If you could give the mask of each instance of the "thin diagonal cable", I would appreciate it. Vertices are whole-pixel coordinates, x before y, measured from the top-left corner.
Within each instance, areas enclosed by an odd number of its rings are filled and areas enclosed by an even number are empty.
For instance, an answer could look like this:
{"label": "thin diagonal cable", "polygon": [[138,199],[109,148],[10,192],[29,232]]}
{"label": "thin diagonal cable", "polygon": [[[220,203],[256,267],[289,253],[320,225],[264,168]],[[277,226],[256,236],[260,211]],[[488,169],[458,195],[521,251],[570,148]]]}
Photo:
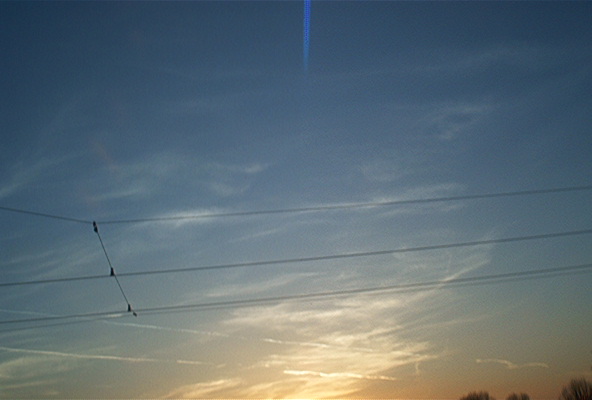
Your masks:
{"label": "thin diagonal cable", "polygon": [[[416,282],[386,286],[347,289],[342,290],[269,297],[214,302],[185,305],[174,305],[141,309],[137,311],[145,315],[161,313],[192,312],[222,308],[229,308],[259,305],[289,301],[310,300],[352,295],[373,294],[394,292],[401,293],[430,290],[435,287],[460,287],[492,283],[504,283],[528,279],[552,277],[592,272],[592,263],[582,264],[506,273],[485,275],[471,277],[447,279],[432,281]],[[126,315],[119,311],[109,311],[78,314],[41,317],[0,321],[0,325],[86,318],[117,317]]]}
{"label": "thin diagonal cable", "polygon": [[[246,262],[182,268],[171,269],[151,270],[121,273],[117,276],[124,277],[191,272],[210,270],[241,268],[281,264],[299,263],[337,259],[356,258],[411,252],[416,252],[483,245],[517,242],[522,241],[546,239],[581,235],[592,234],[592,229],[581,230],[522,236],[484,240],[433,245],[363,252],[335,254],[287,259],[265,260]],[[108,278],[103,275],[98,276],[91,276],[71,277],[41,280],[0,283],[0,287],[55,283],[83,280],[102,279]]]}
{"label": "thin diagonal cable", "polygon": [[87,224],[91,224],[92,221],[74,218],[63,216],[44,213],[27,210],[7,207],[0,206],[0,210],[36,216],[61,220],[72,222]]}
{"label": "thin diagonal cable", "polygon": [[99,239],[102,248],[107,261],[110,268],[110,276],[113,276],[125,300],[128,307],[128,311],[133,312],[129,301],[120,283],[114,268],[113,268],[112,264],[105,247],[100,234],[97,223],[93,221],[93,229]]}
{"label": "thin diagonal cable", "polygon": [[346,209],[379,207],[414,204],[468,200],[504,197],[521,196],[567,192],[592,190],[592,185],[579,186],[532,190],[481,194],[415,199],[399,200],[379,202],[369,202],[295,208],[290,208],[271,210],[263,210],[231,212],[193,215],[129,219],[98,221],[102,224],[127,224],[149,222],[157,222],[195,219],[252,216],[271,214],[283,214],[294,213],[315,212]]}

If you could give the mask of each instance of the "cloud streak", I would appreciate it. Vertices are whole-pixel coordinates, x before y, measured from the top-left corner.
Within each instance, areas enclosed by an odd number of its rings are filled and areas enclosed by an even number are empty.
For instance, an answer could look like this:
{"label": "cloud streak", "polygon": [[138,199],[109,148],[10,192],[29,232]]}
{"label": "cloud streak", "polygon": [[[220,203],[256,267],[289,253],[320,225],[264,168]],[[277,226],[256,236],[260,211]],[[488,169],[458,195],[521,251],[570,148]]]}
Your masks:
{"label": "cloud streak", "polygon": [[103,184],[95,186],[103,188],[99,194],[93,187],[87,195],[87,200],[94,202],[100,202],[124,199],[140,201],[150,197],[162,195],[176,185],[182,185],[188,189],[205,188],[210,194],[225,197],[242,193],[250,188],[251,182],[257,175],[268,169],[269,165],[261,162],[241,163],[236,164],[195,160],[191,157],[178,153],[163,151],[144,155],[140,158],[119,162],[113,159],[101,144],[94,145],[96,155],[103,167],[95,178]]}
{"label": "cloud streak", "polygon": [[[265,370],[267,374],[276,376],[272,383],[245,382],[244,392],[253,397],[279,397],[292,396],[341,397],[356,393],[371,381],[395,381],[401,371],[417,376],[423,364],[446,356],[447,351],[438,348],[432,344],[443,324],[452,324],[452,320],[442,321],[429,311],[431,304],[441,306],[449,300],[452,292],[444,292],[440,286],[424,292],[401,295],[377,296],[354,296],[333,299],[329,301],[305,303],[287,303],[236,312],[224,322],[228,329],[241,331],[254,329],[269,343],[281,344],[286,347],[270,348],[249,366],[249,370]],[[488,263],[491,246],[477,249],[466,249],[455,253],[455,263],[442,264],[440,256],[418,254],[395,257],[397,265],[405,266],[396,275],[405,280],[416,278],[417,274],[434,274],[434,278],[446,280],[457,278]],[[392,279],[392,261],[383,267]],[[358,279],[368,281],[368,275],[353,274]],[[379,266],[372,278],[380,279]]]}
{"label": "cloud streak", "polygon": [[[263,369],[284,375],[284,379],[278,377],[271,386],[251,385],[248,392],[254,397],[280,397],[297,394],[304,397],[314,394],[318,397],[329,396],[343,396],[358,390],[362,381],[393,381],[397,379],[385,373],[395,368],[422,363],[439,357],[427,342],[414,342],[397,336],[395,327],[403,308],[411,305],[399,299],[382,298],[359,298],[341,299],[329,304],[284,304],[238,315],[227,323],[242,329],[247,326],[269,327],[280,335],[284,332],[298,331],[299,341],[265,339],[271,343],[299,345],[273,350],[260,358],[250,369]],[[315,338],[313,342],[307,342],[305,338]],[[383,319],[385,324],[375,324]]]}
{"label": "cloud streak", "polygon": [[118,361],[134,363],[172,363],[190,365],[209,365],[209,363],[189,360],[167,360],[150,358],[134,357],[127,357],[108,355],[99,355],[85,354],[62,352],[42,350],[28,349],[15,348],[0,346],[0,350],[9,352],[40,355],[56,357],[90,360],[97,360]]}
{"label": "cloud streak", "polygon": [[15,165],[10,169],[12,173],[4,181],[0,181],[0,200],[10,197],[20,192],[20,190],[38,180],[59,165],[65,162],[69,158],[55,158],[57,159],[40,158],[39,160],[30,163],[20,162]]}
{"label": "cloud streak", "polygon": [[379,380],[396,381],[397,379],[392,377],[381,375],[365,375],[353,373],[334,372],[330,373],[320,372],[315,371],[297,370],[284,370],[283,373],[289,375],[304,376],[306,375],[324,378],[348,378],[368,380]]}
{"label": "cloud streak", "polygon": [[220,379],[211,381],[185,385],[174,390],[163,396],[165,398],[185,398],[189,399],[196,398],[210,398],[217,397],[216,394],[221,393],[228,393],[228,390],[234,390],[244,382],[240,379]]}
{"label": "cloud streak", "polygon": [[495,363],[500,364],[511,370],[517,369],[528,368],[549,368],[548,364],[544,363],[534,362],[522,364],[516,364],[510,361],[501,359],[476,359],[476,363]]}

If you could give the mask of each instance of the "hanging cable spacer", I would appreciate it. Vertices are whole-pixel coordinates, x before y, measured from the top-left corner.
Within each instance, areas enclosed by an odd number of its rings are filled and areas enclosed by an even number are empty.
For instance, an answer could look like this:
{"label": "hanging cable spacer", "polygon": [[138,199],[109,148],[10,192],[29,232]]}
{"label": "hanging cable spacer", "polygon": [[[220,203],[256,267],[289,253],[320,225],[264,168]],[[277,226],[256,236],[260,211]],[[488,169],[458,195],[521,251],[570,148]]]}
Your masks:
{"label": "hanging cable spacer", "polygon": [[131,312],[132,313],[134,317],[137,317],[138,316],[136,312],[132,309],[131,304],[128,303],[128,312]]}
{"label": "hanging cable spacer", "polygon": [[96,222],[97,221],[93,221],[93,228],[94,232],[98,234],[98,226]]}

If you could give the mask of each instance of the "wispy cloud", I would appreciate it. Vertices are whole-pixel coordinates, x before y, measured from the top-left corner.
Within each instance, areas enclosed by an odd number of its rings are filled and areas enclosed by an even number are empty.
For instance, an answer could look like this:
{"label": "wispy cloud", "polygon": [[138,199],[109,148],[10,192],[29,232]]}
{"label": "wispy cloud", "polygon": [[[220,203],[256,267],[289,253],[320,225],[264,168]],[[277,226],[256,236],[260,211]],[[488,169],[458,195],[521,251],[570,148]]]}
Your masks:
{"label": "wispy cloud", "polygon": [[279,234],[285,230],[285,229],[277,227],[269,229],[262,230],[258,230],[253,233],[248,233],[242,236],[235,239],[228,241],[231,243],[236,243],[255,240],[269,237],[275,235]]}
{"label": "wispy cloud", "polygon": [[[235,334],[231,334],[218,331],[190,329],[166,326],[123,322],[106,319],[102,320],[97,320],[92,322],[144,330],[151,330],[182,334],[194,335],[215,338],[229,338],[234,340],[253,341],[252,337],[243,336]],[[334,347],[351,350],[351,346],[337,346],[324,343],[314,342],[306,342],[290,340],[285,340],[267,337],[258,339],[262,342],[284,346],[294,346],[313,347],[330,348]],[[0,309],[0,312],[13,314],[56,317],[58,315],[54,314],[36,312]],[[175,360],[174,362],[181,364],[191,364],[202,365],[207,363],[199,361]],[[374,350],[370,348],[353,348],[353,350],[364,352],[373,352]]]}
{"label": "wispy cloud", "polygon": [[209,192],[219,196],[226,197],[242,193],[250,187],[251,179],[267,169],[269,165],[261,162],[241,163],[232,163],[212,162],[205,160],[197,160],[182,153],[165,151],[148,154],[133,160],[118,161],[112,157],[105,147],[98,143],[93,146],[95,154],[103,166],[102,170],[98,172],[97,179],[104,184],[95,186],[103,188],[101,193],[92,192],[86,197],[90,201],[102,201],[124,199],[144,198],[160,194],[176,185],[181,186],[186,189],[206,188]]}
{"label": "wispy cloud", "polygon": [[269,165],[261,163],[236,164],[209,163],[204,166],[206,176],[205,181],[206,186],[215,194],[222,197],[228,197],[244,193],[250,186],[250,178],[266,170]]}
{"label": "wispy cloud", "polygon": [[234,173],[244,175],[251,175],[256,174],[262,172],[270,166],[267,164],[260,163],[240,164],[224,164],[217,162],[208,164],[208,168],[213,171],[225,173]]}
{"label": "wispy cloud", "polygon": [[215,337],[230,337],[230,335],[224,333],[212,331],[197,330],[193,329],[179,328],[153,325],[130,323],[119,322],[105,321],[101,321],[104,323],[120,326],[122,326],[140,329],[165,331],[167,332],[182,333],[196,335],[208,336]]}
{"label": "wispy cloud", "polygon": [[[35,394],[39,394],[48,390],[47,387],[55,386],[59,381],[46,372],[50,371],[52,373],[62,373],[67,372],[70,368],[66,365],[62,363],[52,363],[50,369],[50,361],[43,357],[39,357],[28,355],[23,355],[12,359],[0,361],[0,380],[2,383],[0,387],[0,397],[5,398],[13,398],[34,397]],[[29,397],[24,393],[30,393]],[[60,394],[55,392],[54,396]]]}
{"label": "wispy cloud", "polygon": [[15,357],[3,357],[0,361],[0,398],[32,398],[40,395],[44,397],[49,388],[59,386],[59,379],[55,377],[71,371],[72,367],[67,361],[56,362],[48,357],[41,357],[31,354],[19,354]]}
{"label": "wispy cloud", "polygon": [[495,363],[500,364],[511,370],[525,368],[549,368],[548,364],[544,363],[534,362],[522,364],[516,364],[510,361],[501,359],[476,359],[476,363]]}
{"label": "wispy cloud", "polygon": [[392,377],[381,375],[366,375],[351,373],[334,372],[330,373],[313,371],[299,370],[283,370],[284,374],[290,375],[303,376],[303,375],[314,376],[324,378],[348,378],[370,380],[383,380],[394,381],[398,379]]}
{"label": "wispy cloud", "polygon": [[452,71],[481,69],[499,66],[512,66],[516,68],[530,69],[539,69],[543,65],[550,65],[557,62],[557,54],[567,52],[563,49],[549,47],[537,46],[530,43],[512,42],[501,44],[495,44],[491,46],[479,48],[475,50],[457,50],[447,49],[441,52],[442,56],[435,62],[428,65],[419,66],[417,65],[412,69],[415,71],[448,72]]}
{"label": "wispy cloud", "polygon": [[[243,336],[235,334],[231,334],[215,331],[209,331],[181,328],[167,327],[143,324],[130,323],[110,321],[101,321],[103,323],[140,329],[153,330],[157,330],[176,333],[195,335],[217,338],[229,338],[234,340],[253,341],[252,337]],[[374,352],[373,348],[366,348],[334,345],[323,343],[307,341],[284,340],[270,337],[258,339],[262,342],[279,345],[280,346],[288,346],[292,347],[297,346],[308,347],[331,348],[338,348],[344,350],[353,350],[364,353],[365,352]],[[181,360],[177,360],[178,363],[185,363]]]}
{"label": "wispy cloud", "polygon": [[31,354],[47,356],[70,358],[89,360],[96,360],[119,361],[134,363],[174,363],[192,365],[206,365],[209,363],[189,360],[167,360],[150,358],[134,357],[127,357],[108,355],[82,354],[75,353],[40,350],[15,348],[0,346],[0,350],[9,352]]}
{"label": "wispy cloud", "polygon": [[33,272],[37,269],[42,269],[49,265],[56,263],[53,261],[47,261],[55,256],[55,250],[48,250],[38,254],[26,254],[17,256],[0,261],[0,265],[16,267],[17,266],[21,267],[26,265],[28,269]]}
{"label": "wispy cloud", "polygon": [[422,199],[426,199],[456,195],[457,195],[464,190],[464,186],[458,183],[452,182],[442,183],[428,185],[420,185],[408,188],[395,196],[374,198],[373,201],[381,202]]}
{"label": "wispy cloud", "polygon": [[[295,302],[237,310],[223,323],[227,332],[258,332],[266,342],[281,345],[276,348],[265,348],[249,367],[248,371],[259,371],[267,376],[274,376],[273,382],[265,383],[247,380],[241,392],[253,397],[280,397],[291,396],[342,397],[360,390],[371,381],[394,381],[400,373],[419,375],[422,365],[447,356],[449,351],[435,346],[433,342],[443,327],[455,324],[452,319],[440,320],[430,310],[432,305],[439,306],[454,298],[454,292],[445,291],[437,285],[429,290],[406,294],[345,296],[317,302]],[[399,273],[403,280],[417,280],[419,276],[431,276],[440,280],[454,279],[486,264],[489,259],[490,247],[475,249],[464,249],[454,254],[454,262],[442,263],[442,255],[418,254],[401,255]],[[352,278],[371,286],[372,278],[353,274]]]}
{"label": "wispy cloud", "polygon": [[233,284],[222,285],[205,293],[205,297],[219,297],[226,298],[230,292],[234,295],[252,295],[266,292],[270,290],[288,286],[290,284],[307,279],[313,279],[318,273],[291,273],[278,276],[274,278],[268,279],[255,285],[245,285],[244,282],[240,282]]}
{"label": "wispy cloud", "polygon": [[124,162],[117,162],[101,144],[95,144],[94,148],[96,155],[103,165],[102,172],[96,177],[103,182],[101,193],[93,193],[87,196],[88,201],[104,201],[122,199],[130,199],[152,195],[161,190],[164,183],[168,182],[182,170],[187,168],[187,160],[177,154],[168,153],[166,152],[151,154],[143,158]]}
{"label": "wispy cloud", "polygon": [[226,393],[230,390],[232,390],[243,384],[242,379],[220,379],[211,381],[185,385],[177,388],[162,397],[167,398],[182,398],[186,399],[209,398],[215,398],[221,396],[227,397]]}
{"label": "wispy cloud", "polygon": [[492,107],[484,104],[468,104],[458,103],[456,104],[444,104],[427,113],[418,123],[425,132],[435,136],[442,141],[451,141],[458,138],[469,131],[483,118],[491,112]]}
{"label": "wispy cloud", "polygon": [[16,194],[22,189],[45,176],[57,166],[67,161],[70,157],[64,158],[54,158],[52,159],[42,157],[34,161],[24,161],[20,162],[8,169],[7,176],[3,177],[0,174],[0,200],[7,198]]}
{"label": "wispy cloud", "polygon": [[[430,349],[429,343],[409,341],[394,334],[392,326],[397,324],[398,311],[403,304],[399,299],[379,297],[360,299],[342,299],[326,304],[309,305],[295,304],[285,304],[241,313],[226,324],[241,326],[250,325],[254,328],[270,327],[280,337],[291,331],[297,331],[300,338],[314,338],[309,347],[306,340],[298,340],[298,346],[292,345],[265,355],[251,367],[281,372],[286,378],[278,378],[274,387],[258,388],[256,384],[249,389],[253,396],[268,396],[272,394],[285,397],[289,392],[277,392],[283,385],[299,395],[306,397],[306,393],[327,396],[343,396],[356,390],[357,382],[365,380],[395,380],[383,371],[408,365],[413,365],[440,357]],[[288,345],[291,341],[273,340]],[[327,378],[331,378],[331,385],[327,386]],[[376,320],[385,322],[377,325]]]}
{"label": "wispy cloud", "polygon": [[30,357],[21,357],[10,360],[4,361],[0,363],[0,377],[5,378],[12,378],[18,376],[20,376],[28,378],[32,378],[33,371],[36,371],[39,366],[43,364],[44,360],[38,358]]}
{"label": "wispy cloud", "polygon": [[[413,187],[395,194],[386,194],[381,196],[377,196],[371,199],[372,202],[392,202],[408,200],[437,198],[442,197],[454,196],[463,193],[464,186],[457,183],[451,182],[432,185],[424,185]],[[392,207],[384,207],[380,208],[380,216],[385,217],[390,217],[399,215],[420,214],[424,214],[436,212],[447,212],[456,210],[463,207],[464,203],[459,200],[454,202],[437,202],[410,204],[405,204]]]}
{"label": "wispy cloud", "polygon": [[411,161],[407,160],[407,156],[398,156],[387,160],[383,158],[371,160],[363,162],[360,168],[363,176],[370,181],[383,183],[396,181],[412,173],[412,169],[414,166]]}
{"label": "wispy cloud", "polygon": [[162,226],[165,226],[171,228],[178,228],[190,225],[200,225],[212,223],[221,220],[216,218],[209,218],[210,215],[230,213],[233,212],[228,209],[217,207],[203,207],[199,208],[189,208],[170,211],[144,216],[148,221],[146,226],[150,227],[156,222]]}
{"label": "wispy cloud", "polygon": [[298,341],[284,340],[269,338],[263,338],[262,341],[269,343],[292,346],[316,347],[323,348],[338,348],[342,349],[353,350],[361,352],[368,352],[373,353],[375,350],[371,348],[366,348],[346,346],[340,346],[332,345],[324,343],[312,342],[306,342]]}

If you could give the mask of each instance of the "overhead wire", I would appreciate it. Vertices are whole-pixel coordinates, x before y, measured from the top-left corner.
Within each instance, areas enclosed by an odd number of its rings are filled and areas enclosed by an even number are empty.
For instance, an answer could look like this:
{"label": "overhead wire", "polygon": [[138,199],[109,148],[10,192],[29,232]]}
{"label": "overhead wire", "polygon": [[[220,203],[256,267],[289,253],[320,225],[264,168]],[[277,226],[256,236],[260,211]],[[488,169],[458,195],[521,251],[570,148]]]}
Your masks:
{"label": "overhead wire", "polygon": [[[307,262],[366,257],[411,252],[416,252],[494,244],[498,244],[532,240],[536,240],[592,234],[592,229],[579,230],[520,236],[473,241],[411,247],[363,252],[346,253],[305,257],[234,263],[191,267],[171,269],[149,270],[130,272],[115,274],[99,234],[103,249],[115,278],[120,277],[127,277],[164,274],[169,274],[210,270],[241,268],[271,265],[281,264],[302,263]],[[104,279],[106,276],[88,276],[57,278],[51,279],[0,283],[1,287],[56,283],[83,280]],[[125,299],[127,299],[120,286]]]}
{"label": "overhead wire", "polygon": [[6,320],[0,321],[0,325],[19,323],[37,322],[48,321],[53,321],[73,319],[87,318],[104,317],[109,317],[122,316],[127,314],[121,311],[103,311],[101,312],[95,312],[75,314],[65,315],[60,315],[28,318],[12,320]]}
{"label": "overhead wire", "polygon": [[307,262],[366,257],[411,252],[416,252],[463,247],[514,242],[532,240],[555,238],[559,237],[580,235],[592,233],[592,229],[583,230],[513,237],[474,241],[432,245],[413,247],[392,249],[362,252],[346,253],[286,259],[280,259],[260,261],[204,266],[182,268],[162,270],[155,270],[131,272],[126,272],[120,276],[132,276],[162,274],[209,270],[226,269],[268,265],[279,264],[300,263]]}
{"label": "overhead wire", "polygon": [[505,197],[524,196],[531,195],[592,190],[592,185],[577,186],[530,190],[466,195],[413,199],[407,199],[388,201],[367,202],[318,206],[264,210],[228,212],[204,214],[162,217],[142,218],[98,221],[102,224],[127,224],[151,222],[159,222],[210,218],[233,217],[265,215],[270,214],[283,214],[326,211],[347,209],[380,207],[439,202],[469,200]]}
{"label": "overhead wire", "polygon": [[13,282],[6,282],[0,283],[0,287],[7,287],[16,286],[31,285],[44,284],[59,283],[75,281],[89,280],[102,279],[107,279],[111,276],[103,275],[90,275],[88,276],[68,277],[48,279],[38,280],[25,281]]}
{"label": "overhead wire", "polygon": [[387,201],[365,202],[293,208],[228,212],[177,216],[103,220],[87,220],[23,209],[0,206],[0,211],[6,211],[73,222],[87,224],[97,223],[102,225],[107,224],[127,224],[153,222],[159,222],[194,219],[251,216],[273,214],[282,214],[326,211],[346,209],[382,207],[400,205],[467,200],[523,196],[592,190],[592,185],[581,185],[577,186],[502,192],[441,197],[406,199]]}
{"label": "overhead wire", "polygon": [[0,206],[0,210],[36,216],[55,219],[85,224],[91,224],[93,221],[74,218],[70,217],[39,212],[28,210]]}
{"label": "overhead wire", "polygon": [[[16,208],[0,206],[0,211],[5,211],[78,223],[91,224],[99,239],[102,249],[110,268],[110,274],[115,280],[128,307],[127,311],[137,315],[133,309],[117,276],[134,276],[175,273],[208,270],[306,262],[382,255],[416,251],[422,251],[510,242],[551,238],[587,234],[592,233],[592,229],[495,239],[395,249],[286,259],[271,260],[182,268],[131,272],[120,274],[116,274],[109,257],[98,229],[98,223],[94,221]],[[345,209],[378,207],[411,204],[494,198],[592,190],[592,185],[577,186],[508,192],[441,197],[374,202],[339,204],[321,206],[267,210],[244,211],[181,216],[146,218],[98,221],[102,224],[118,224],[206,218],[247,216],[256,215],[324,211]],[[42,280],[0,283],[1,287],[53,283],[85,280],[102,279],[106,276],[93,276],[68,277]],[[80,314],[75,316],[43,317],[28,319],[34,321],[76,318],[87,318],[111,316],[122,314],[117,312],[105,312],[101,313]],[[284,300],[313,297],[318,296],[323,297],[326,293],[286,297],[245,300],[244,305],[283,299]],[[240,305],[235,301],[197,305],[201,307],[218,307]],[[148,313],[170,310],[180,306],[171,306],[162,308],[144,309]],[[360,293],[372,290],[360,289]],[[379,288],[375,290],[390,290],[387,288]]]}
{"label": "overhead wire", "polygon": [[[345,289],[341,290],[247,299],[232,300],[182,305],[175,305],[138,309],[139,314],[146,315],[164,313],[195,312],[223,308],[229,308],[264,305],[264,304],[310,300],[356,295],[387,293],[396,292],[396,293],[424,291],[439,287],[443,288],[452,287],[460,287],[492,283],[504,283],[527,279],[552,277],[592,272],[592,263],[574,265],[505,273],[447,279],[374,287]],[[48,316],[0,321],[0,325],[54,321],[85,318],[91,321],[108,317],[120,317],[126,315],[120,311],[106,311],[80,314]],[[1,330],[5,332],[10,330]]]}
{"label": "overhead wire", "polygon": [[479,285],[490,283],[503,283],[528,279],[552,277],[588,272],[592,272],[592,263],[550,268],[472,277],[447,279],[441,280],[365,288],[357,288],[334,291],[280,296],[250,299],[213,302],[205,303],[147,308],[141,310],[143,315],[177,312],[189,312],[262,305],[272,303],[289,302],[303,300],[322,300],[326,298],[341,297],[351,295],[378,294],[386,292],[406,293],[430,290],[435,287],[459,287]]}
{"label": "overhead wire", "polygon": [[19,331],[23,331],[32,329],[49,328],[69,325],[73,325],[86,323],[100,321],[106,321],[114,318],[118,318],[126,316],[127,314],[122,313],[119,315],[87,318],[83,319],[73,319],[67,320],[60,322],[56,322],[44,324],[39,324],[27,326],[23,326],[16,328],[0,329],[0,334],[6,333],[10,333]]}

